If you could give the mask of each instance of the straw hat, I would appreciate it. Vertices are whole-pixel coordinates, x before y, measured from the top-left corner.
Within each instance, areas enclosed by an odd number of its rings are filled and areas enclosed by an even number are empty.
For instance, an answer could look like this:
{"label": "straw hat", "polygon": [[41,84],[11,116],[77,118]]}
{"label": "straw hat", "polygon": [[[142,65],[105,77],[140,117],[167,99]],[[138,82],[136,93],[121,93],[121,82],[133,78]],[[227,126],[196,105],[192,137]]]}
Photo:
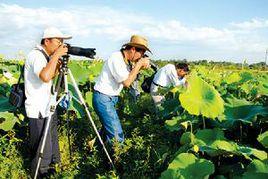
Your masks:
{"label": "straw hat", "polygon": [[137,35],[132,35],[130,40],[131,41],[127,43],[122,46],[123,47],[127,46],[131,46],[143,49],[149,51],[151,53],[152,53],[149,48],[148,46],[148,42],[147,39],[141,36]]}

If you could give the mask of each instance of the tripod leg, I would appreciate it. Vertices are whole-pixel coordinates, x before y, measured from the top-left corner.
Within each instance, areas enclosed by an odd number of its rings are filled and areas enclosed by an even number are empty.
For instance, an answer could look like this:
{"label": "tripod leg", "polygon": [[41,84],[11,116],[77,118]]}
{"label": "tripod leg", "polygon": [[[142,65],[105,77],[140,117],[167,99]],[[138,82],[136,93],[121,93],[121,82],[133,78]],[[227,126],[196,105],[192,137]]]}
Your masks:
{"label": "tripod leg", "polygon": [[96,133],[97,137],[99,140],[108,159],[110,163],[113,168],[114,169],[115,169],[114,165],[110,156],[104,144],[102,139],[101,138],[101,137],[98,132],[97,128],[93,120],[87,107],[85,102],[79,89],[71,72],[69,68],[68,71],[68,72],[71,78],[71,82],[73,83],[74,87],[80,101],[86,112],[86,114],[88,118],[90,121],[95,133]]}
{"label": "tripod leg", "polygon": [[70,119],[69,121],[70,117],[70,111],[67,111],[67,133],[69,148],[69,153],[70,157],[69,158],[71,162],[72,156],[72,150],[70,138]]}

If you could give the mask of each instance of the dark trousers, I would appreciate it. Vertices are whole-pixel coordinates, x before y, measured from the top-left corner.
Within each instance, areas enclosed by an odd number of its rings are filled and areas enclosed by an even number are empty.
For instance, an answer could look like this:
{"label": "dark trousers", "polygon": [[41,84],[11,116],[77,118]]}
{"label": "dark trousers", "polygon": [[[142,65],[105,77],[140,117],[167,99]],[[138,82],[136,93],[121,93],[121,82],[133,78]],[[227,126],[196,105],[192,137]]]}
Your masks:
{"label": "dark trousers", "polygon": [[[58,118],[57,120],[57,115],[56,113],[52,115],[50,126],[45,144],[43,155],[40,166],[39,170],[39,174],[42,174],[47,173],[50,164],[55,163],[59,163],[60,161],[60,157],[58,139],[57,126]],[[45,124],[47,122],[47,118],[44,118],[40,117],[38,118],[29,118],[30,124],[29,122],[30,132],[30,145],[32,152],[33,158],[31,164],[31,175],[34,176],[39,156],[39,152],[43,135],[44,134]]]}

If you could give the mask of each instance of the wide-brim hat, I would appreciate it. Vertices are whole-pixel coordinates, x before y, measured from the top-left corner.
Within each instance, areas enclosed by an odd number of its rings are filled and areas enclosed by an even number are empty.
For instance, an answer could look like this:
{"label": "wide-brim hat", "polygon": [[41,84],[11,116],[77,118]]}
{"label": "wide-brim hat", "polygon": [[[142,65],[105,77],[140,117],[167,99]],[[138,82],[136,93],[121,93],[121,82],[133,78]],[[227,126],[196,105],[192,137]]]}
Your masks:
{"label": "wide-brim hat", "polygon": [[141,36],[137,35],[132,35],[130,40],[131,41],[127,43],[122,46],[123,47],[127,46],[131,46],[143,49],[146,51],[150,51],[148,52],[152,53],[148,46],[148,42],[147,39]]}
{"label": "wide-brim hat", "polygon": [[46,28],[43,33],[42,39],[51,38],[56,38],[67,39],[71,39],[72,37],[73,36],[63,34],[60,30],[55,27],[48,27],[50,28]]}

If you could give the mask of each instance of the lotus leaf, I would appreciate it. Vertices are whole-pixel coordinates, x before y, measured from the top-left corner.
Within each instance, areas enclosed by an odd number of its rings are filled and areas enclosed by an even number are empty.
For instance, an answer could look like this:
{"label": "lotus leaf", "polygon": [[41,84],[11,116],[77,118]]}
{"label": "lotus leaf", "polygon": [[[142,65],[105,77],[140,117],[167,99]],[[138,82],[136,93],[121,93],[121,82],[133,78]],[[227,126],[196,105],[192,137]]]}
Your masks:
{"label": "lotus leaf", "polygon": [[255,121],[257,115],[267,116],[268,114],[268,107],[265,107],[260,105],[256,105],[243,99],[239,99],[232,97],[234,98],[227,98],[226,101],[225,106],[225,110],[223,115],[218,118],[221,120],[226,120],[224,123],[225,127],[231,127],[235,121],[241,121],[247,123],[251,123]]}
{"label": "lotus leaf", "polygon": [[223,101],[220,95],[215,89],[215,88],[207,83],[199,77],[195,75],[192,75],[189,80],[189,86],[185,93],[180,94],[179,99],[183,108],[185,108],[190,114],[197,115],[202,115],[209,118],[215,118],[221,114],[222,114],[224,110]]}
{"label": "lotus leaf", "polygon": [[265,132],[259,135],[257,139],[264,147],[268,148],[268,131]]}
{"label": "lotus leaf", "polygon": [[18,120],[14,115],[13,113],[5,112],[0,112],[0,129],[5,130],[3,131],[8,131],[12,129],[15,124]]}
{"label": "lotus leaf", "polygon": [[205,159],[199,159],[195,156],[193,154],[187,153],[181,153],[169,164],[168,169],[161,174],[161,178],[164,179],[182,178],[183,179],[191,179],[208,178],[210,174],[214,173],[214,166],[212,162]]}

